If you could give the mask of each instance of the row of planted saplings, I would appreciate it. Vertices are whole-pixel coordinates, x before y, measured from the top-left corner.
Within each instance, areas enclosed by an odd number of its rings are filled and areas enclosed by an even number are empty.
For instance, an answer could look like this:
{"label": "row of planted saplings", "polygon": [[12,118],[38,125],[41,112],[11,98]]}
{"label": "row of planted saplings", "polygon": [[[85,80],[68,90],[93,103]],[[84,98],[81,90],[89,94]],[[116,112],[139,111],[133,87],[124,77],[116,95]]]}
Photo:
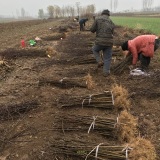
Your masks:
{"label": "row of planted saplings", "polygon": [[[62,130],[61,124],[63,121],[63,132],[79,131],[83,131],[89,134],[89,133],[93,132],[106,137],[113,138],[117,138],[121,145],[115,145],[111,146],[106,143],[101,143],[97,144],[92,142],[87,142],[82,140],[78,142],[74,140],[63,140],[59,139],[58,141],[51,145],[54,149],[55,153],[63,153],[67,155],[76,156],[86,159],[96,158],[102,160],[106,159],[111,160],[127,160],[125,159],[134,160],[156,160],[156,152],[154,147],[150,141],[143,138],[139,137],[138,124],[138,120],[132,115],[129,112],[131,104],[128,98],[128,91],[121,86],[113,85],[112,87],[112,91],[106,91],[103,93],[90,95],[85,97],[75,97],[71,100],[73,104],[65,104],[60,107],[71,107],[75,106],[80,107],[92,107],[110,109],[114,108],[121,111],[117,117],[112,118],[108,118],[100,116],[95,116],[89,117],[91,116],[71,115],[61,115],[56,118],[58,126],[54,126],[54,130]],[[61,143],[58,142],[61,141]]]}

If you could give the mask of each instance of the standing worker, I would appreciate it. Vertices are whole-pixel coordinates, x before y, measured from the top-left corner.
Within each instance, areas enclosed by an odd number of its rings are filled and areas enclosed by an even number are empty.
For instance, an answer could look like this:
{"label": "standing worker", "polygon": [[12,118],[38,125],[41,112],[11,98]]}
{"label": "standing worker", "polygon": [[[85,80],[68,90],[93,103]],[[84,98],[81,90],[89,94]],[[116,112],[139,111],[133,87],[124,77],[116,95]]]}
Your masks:
{"label": "standing worker", "polygon": [[[93,33],[97,32],[96,33],[95,45],[92,47],[92,51],[96,60],[98,64],[98,68],[102,66],[103,66],[103,76],[108,77],[110,73],[110,67],[112,55],[113,38],[113,34],[115,26],[111,19],[109,18],[110,14],[110,11],[107,9],[102,11],[101,16],[95,18],[95,20],[93,23],[91,28],[90,29],[91,32]],[[100,51],[103,51],[103,61],[100,55]],[[104,62],[104,66],[103,64]]]}
{"label": "standing worker", "polygon": [[84,31],[85,24],[88,20],[88,18],[82,18],[84,19],[80,19],[79,23],[80,27],[80,31]]}
{"label": "standing worker", "polygon": [[96,16],[97,15],[93,14],[93,20],[95,20]]}
{"label": "standing worker", "polygon": [[150,59],[154,56],[154,51],[156,51],[160,45],[160,39],[155,35],[140,35],[131,40],[129,40],[125,42],[121,45],[122,50],[123,50],[125,55],[127,56],[131,54],[132,54],[133,59],[132,60],[132,66],[131,64],[130,69],[134,69],[136,66],[137,61],[140,60],[141,65],[140,68],[142,71],[146,71],[147,70],[150,63]]}

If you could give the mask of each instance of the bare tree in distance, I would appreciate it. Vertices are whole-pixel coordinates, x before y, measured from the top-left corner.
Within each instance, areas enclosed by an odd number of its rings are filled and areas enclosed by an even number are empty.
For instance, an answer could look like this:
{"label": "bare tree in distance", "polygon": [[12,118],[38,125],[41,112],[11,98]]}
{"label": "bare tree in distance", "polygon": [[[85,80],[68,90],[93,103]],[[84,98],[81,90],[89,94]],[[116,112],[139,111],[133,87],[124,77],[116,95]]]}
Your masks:
{"label": "bare tree in distance", "polygon": [[21,17],[25,18],[23,17],[25,17],[25,12],[24,8],[21,8]]}
{"label": "bare tree in distance", "polygon": [[113,3],[112,2],[114,1],[110,0],[110,9],[112,13]]}
{"label": "bare tree in distance", "polygon": [[151,9],[154,2],[154,0],[148,0],[148,8]]}
{"label": "bare tree in distance", "polygon": [[75,17],[75,8],[74,7],[70,7],[70,9],[71,17]]}
{"label": "bare tree in distance", "polygon": [[39,9],[38,13],[38,17],[41,19],[45,18],[44,17],[44,13],[43,9]]}
{"label": "bare tree in distance", "polygon": [[[76,7],[77,7],[75,10],[75,6],[63,6],[61,9],[60,7],[56,5],[52,6],[48,6],[47,9],[49,17],[50,18],[68,17],[73,17],[71,18],[75,17],[76,13],[80,14],[78,15],[80,16],[84,16],[88,18],[91,17],[93,17],[94,13],[95,15],[96,8],[94,4],[89,5],[85,7],[80,7],[80,5],[78,2]],[[43,12],[42,11],[40,8],[39,11],[38,15],[39,15]]]}
{"label": "bare tree in distance", "polygon": [[114,11],[115,13],[118,5],[118,0],[114,0]]}
{"label": "bare tree in distance", "polygon": [[143,0],[143,10],[146,11],[152,10],[151,9],[154,2],[154,0]]}
{"label": "bare tree in distance", "polygon": [[49,18],[53,18],[54,16],[54,6],[51,6],[51,5],[47,7],[48,15],[49,13]]}
{"label": "bare tree in distance", "polygon": [[67,17],[65,16],[70,17],[75,17],[75,11],[76,13],[75,8],[76,7],[70,6],[63,6],[61,9],[61,16],[63,17]]}
{"label": "bare tree in distance", "polygon": [[88,5],[87,8],[87,12],[90,14],[94,14],[96,10],[96,8],[94,4],[90,4],[92,5]]}
{"label": "bare tree in distance", "polygon": [[55,17],[57,18],[61,16],[61,10],[59,6],[58,5],[54,5],[54,9]]}
{"label": "bare tree in distance", "polygon": [[17,17],[20,17],[19,9],[18,11],[16,8],[16,13]]}
{"label": "bare tree in distance", "polygon": [[144,11],[147,7],[146,8],[147,4],[147,0],[143,0],[142,2],[143,8]]}
{"label": "bare tree in distance", "polygon": [[66,6],[65,8],[65,12],[67,17],[70,17],[70,6]]}
{"label": "bare tree in distance", "polygon": [[65,17],[66,13],[65,7],[64,5],[61,9],[61,13],[62,17]]}
{"label": "bare tree in distance", "polygon": [[81,7],[81,14],[82,12],[81,16],[86,17],[94,17],[92,16],[96,13],[95,12],[96,9],[94,4],[90,4],[92,5],[89,5],[85,7]]}
{"label": "bare tree in distance", "polygon": [[110,0],[110,8],[112,9],[110,9],[112,13],[114,11],[115,13],[118,6],[118,0]]}
{"label": "bare tree in distance", "polygon": [[78,17],[80,16],[80,2],[76,2],[76,6]]}

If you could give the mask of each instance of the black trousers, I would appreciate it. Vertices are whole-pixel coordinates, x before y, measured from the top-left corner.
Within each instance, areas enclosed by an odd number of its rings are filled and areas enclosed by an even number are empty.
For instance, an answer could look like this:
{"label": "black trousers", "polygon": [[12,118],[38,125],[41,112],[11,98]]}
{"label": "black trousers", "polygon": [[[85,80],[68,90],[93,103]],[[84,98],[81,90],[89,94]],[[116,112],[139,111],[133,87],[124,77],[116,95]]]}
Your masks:
{"label": "black trousers", "polygon": [[80,25],[80,31],[84,31],[84,24],[80,24],[82,23],[78,24]]}
{"label": "black trousers", "polygon": [[148,57],[145,56],[141,53],[138,54],[138,59],[139,59],[141,64],[140,68],[143,70],[147,70],[150,63],[150,59],[152,58]]}
{"label": "black trousers", "polygon": [[159,48],[160,44],[160,39],[155,39],[154,51],[155,51]]}
{"label": "black trousers", "polygon": [[[150,63],[150,59],[152,58],[144,56],[143,53],[139,53],[138,56],[139,61],[140,59],[141,64],[141,68],[142,70],[146,70],[148,67]],[[154,50],[155,51],[159,48],[160,44],[160,39],[155,39]]]}

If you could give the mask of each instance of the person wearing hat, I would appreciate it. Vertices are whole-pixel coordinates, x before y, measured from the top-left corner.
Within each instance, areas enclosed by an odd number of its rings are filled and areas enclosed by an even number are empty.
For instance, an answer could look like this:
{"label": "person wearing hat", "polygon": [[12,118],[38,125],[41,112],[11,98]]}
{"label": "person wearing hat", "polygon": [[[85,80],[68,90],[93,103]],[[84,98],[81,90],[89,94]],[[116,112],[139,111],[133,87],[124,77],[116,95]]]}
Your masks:
{"label": "person wearing hat", "polygon": [[140,63],[140,68],[142,71],[146,71],[147,70],[150,63],[150,59],[154,56],[154,51],[156,51],[160,45],[160,39],[155,35],[140,35],[131,40],[129,40],[125,42],[121,45],[122,50],[123,50],[125,55],[127,56],[131,54],[132,54],[133,59],[132,60],[132,65],[129,67],[132,69],[136,67],[136,64],[139,59]]}
{"label": "person wearing hat", "polygon": [[84,31],[85,24],[88,20],[88,18],[83,18],[81,19],[80,19],[79,23],[80,27],[80,31]]}
{"label": "person wearing hat", "polygon": [[[103,10],[100,16],[95,18],[95,20],[92,25],[90,29],[90,30],[92,33],[96,33],[95,43],[93,47],[92,46],[92,51],[97,62],[97,66],[98,68],[102,66],[103,66],[103,76],[107,77],[110,73],[110,67],[112,55],[113,38],[113,34],[115,26],[115,25],[109,17],[110,16],[110,12],[107,8],[106,10]],[[101,58],[100,51],[104,52],[103,53],[103,59]]]}

